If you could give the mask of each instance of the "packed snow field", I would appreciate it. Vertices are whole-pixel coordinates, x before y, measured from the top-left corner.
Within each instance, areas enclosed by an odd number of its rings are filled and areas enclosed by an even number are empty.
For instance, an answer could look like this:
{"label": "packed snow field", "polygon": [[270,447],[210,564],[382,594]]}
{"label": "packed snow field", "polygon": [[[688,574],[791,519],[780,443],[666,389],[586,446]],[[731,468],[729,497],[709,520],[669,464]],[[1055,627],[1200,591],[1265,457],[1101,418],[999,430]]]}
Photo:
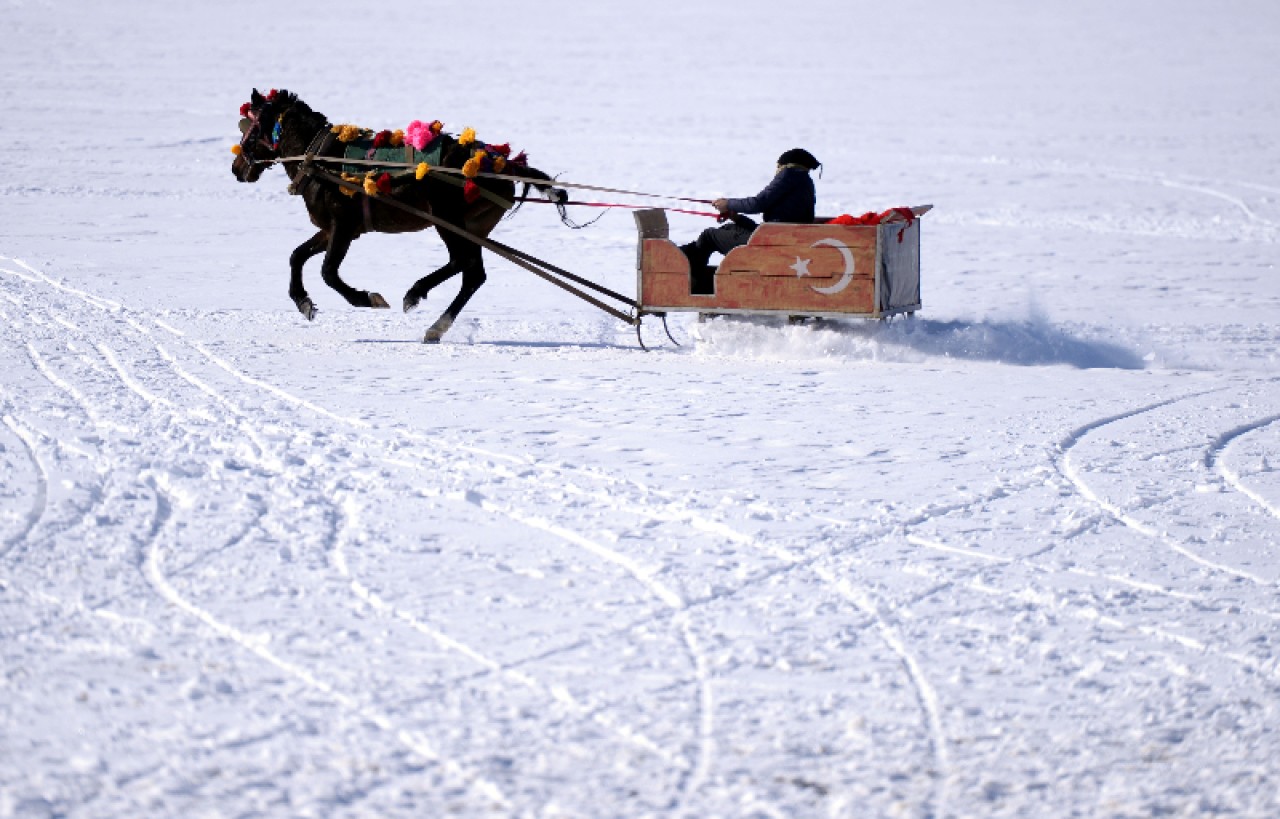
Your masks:
{"label": "packed snow field", "polygon": [[[679,816],[1275,815],[1280,809],[1280,372],[1280,151],[1274,3],[850,4],[440,4],[375,20],[344,3],[98,4],[0,0],[0,96],[5,102],[0,248],[0,816],[490,815]],[[243,186],[229,172],[238,108],[254,88],[287,87],[333,120],[389,129],[431,117],[513,146],[564,180],[701,198],[755,193],[781,151],[801,144],[824,161],[818,210],[835,214],[923,203],[923,312],[892,323],[672,319],[677,348],[651,322],[641,352],[630,328],[493,257],[488,282],[440,346],[419,341],[457,284],[442,286],[417,313],[354,310],[307,269],[320,314],[309,324],[287,299],[287,254],[311,232],[280,171]],[[532,204],[497,229],[496,238],[625,292],[634,289],[635,229],[622,209],[575,233]],[[359,240],[342,268],[348,283],[397,297],[445,258],[434,233]],[[673,237],[686,242],[708,221],[674,214]]]}

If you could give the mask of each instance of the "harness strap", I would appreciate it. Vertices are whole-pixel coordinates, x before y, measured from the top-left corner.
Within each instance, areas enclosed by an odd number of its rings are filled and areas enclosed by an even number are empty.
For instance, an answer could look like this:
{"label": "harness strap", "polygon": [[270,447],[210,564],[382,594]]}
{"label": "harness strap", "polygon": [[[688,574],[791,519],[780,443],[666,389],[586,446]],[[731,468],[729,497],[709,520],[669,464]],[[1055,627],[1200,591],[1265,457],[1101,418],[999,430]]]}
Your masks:
{"label": "harness strap", "polygon": [[[553,272],[618,300],[633,307],[639,306],[635,301],[508,246],[481,237],[427,212],[408,205],[393,198],[380,196],[378,201],[414,215],[442,230],[446,230],[498,255],[593,305],[628,324],[635,326],[640,324],[640,315],[630,315],[585,293],[557,277]],[[308,173],[313,174],[344,189],[363,193],[362,187],[349,182],[334,174],[315,168],[309,168]]]}
{"label": "harness strap", "polygon": [[317,154],[323,154],[328,148],[333,137],[326,122],[326,126],[313,137],[297,170],[291,179],[288,189],[289,193],[295,195],[301,195],[305,188],[306,183],[310,180],[310,171],[311,165]]}
{"label": "harness strap", "polygon": [[[481,196],[505,210],[510,210],[515,206],[515,202],[504,198],[493,192],[477,185],[480,196]],[[440,176],[439,180],[459,188],[465,188],[466,180],[451,176]],[[435,173],[439,170],[447,170],[433,167],[429,169],[429,173]]]}
{"label": "harness strap", "polygon": [[[663,199],[704,204],[712,204],[712,200],[672,196],[621,189],[554,180],[538,179],[507,174],[480,172],[477,177],[497,179],[542,186],[551,185],[560,188],[576,189],[629,195],[641,197]],[[416,163],[399,163],[373,160],[343,159],[324,157],[317,157],[321,161],[355,165],[362,164],[390,167],[416,167]],[[430,170],[446,174],[463,175],[462,169],[434,166]],[[278,161],[297,161],[304,157],[287,157]]]}

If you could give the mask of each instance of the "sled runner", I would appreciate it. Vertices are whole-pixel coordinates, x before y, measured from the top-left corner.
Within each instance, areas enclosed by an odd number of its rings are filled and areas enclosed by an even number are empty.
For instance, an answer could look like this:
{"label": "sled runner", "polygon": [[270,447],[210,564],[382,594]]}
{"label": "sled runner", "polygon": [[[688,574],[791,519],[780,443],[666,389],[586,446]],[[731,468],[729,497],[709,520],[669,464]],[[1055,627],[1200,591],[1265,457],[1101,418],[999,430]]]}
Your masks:
{"label": "sled runner", "polygon": [[734,314],[778,314],[790,316],[883,318],[920,309],[920,216],[932,208],[927,205],[884,213],[877,224],[801,224],[767,223],[756,228],[747,245],[730,250],[715,271],[711,293],[695,293],[688,259],[670,239],[665,211],[655,209],[636,211],[635,218],[639,234],[637,260],[637,289],[640,312],[656,314],[685,311]]}

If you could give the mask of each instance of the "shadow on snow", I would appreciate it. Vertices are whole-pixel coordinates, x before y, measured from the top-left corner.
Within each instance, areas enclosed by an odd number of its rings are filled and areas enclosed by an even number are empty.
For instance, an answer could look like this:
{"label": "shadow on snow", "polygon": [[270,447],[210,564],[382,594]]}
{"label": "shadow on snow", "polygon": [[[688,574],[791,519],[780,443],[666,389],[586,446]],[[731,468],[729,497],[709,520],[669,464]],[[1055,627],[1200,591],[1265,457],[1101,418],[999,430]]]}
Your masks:
{"label": "shadow on snow", "polygon": [[942,321],[919,319],[900,319],[890,322],[819,320],[790,327],[779,319],[723,317],[697,327],[702,341],[715,351],[736,354],[790,357],[815,355],[904,362],[919,361],[923,356],[994,362],[1022,366],[1065,365],[1082,369],[1097,368],[1143,370],[1144,358],[1119,344],[1085,338],[1043,321],[1002,322],[982,321]]}

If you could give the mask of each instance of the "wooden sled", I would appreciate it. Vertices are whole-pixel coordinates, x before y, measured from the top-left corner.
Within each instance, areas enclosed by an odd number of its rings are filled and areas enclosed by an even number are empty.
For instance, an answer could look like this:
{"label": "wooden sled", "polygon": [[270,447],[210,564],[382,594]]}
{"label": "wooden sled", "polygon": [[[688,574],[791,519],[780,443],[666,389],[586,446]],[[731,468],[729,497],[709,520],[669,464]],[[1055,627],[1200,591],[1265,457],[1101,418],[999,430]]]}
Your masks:
{"label": "wooden sled", "polygon": [[[673,312],[776,314],[789,316],[881,318],[920,310],[920,219],[907,223],[904,217],[874,225],[856,225],[764,223],[754,231],[747,245],[732,249],[715,271],[713,293],[693,294],[689,261],[670,238],[665,211],[654,209],[634,212],[638,229],[637,288],[640,313],[658,314]],[[917,217],[929,211],[932,205],[910,208]]]}

